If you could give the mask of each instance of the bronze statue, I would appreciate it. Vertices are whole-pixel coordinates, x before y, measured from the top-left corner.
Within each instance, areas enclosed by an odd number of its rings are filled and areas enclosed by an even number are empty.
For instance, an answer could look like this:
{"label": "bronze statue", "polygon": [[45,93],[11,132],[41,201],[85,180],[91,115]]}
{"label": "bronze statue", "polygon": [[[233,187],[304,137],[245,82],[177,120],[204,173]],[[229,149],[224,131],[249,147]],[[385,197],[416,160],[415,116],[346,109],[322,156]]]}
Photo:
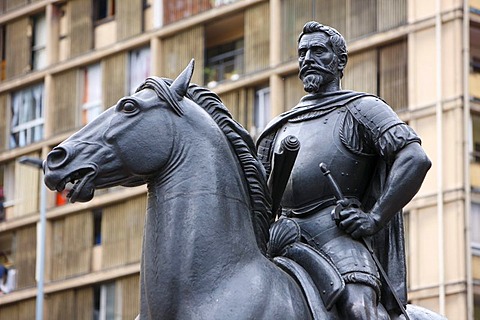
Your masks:
{"label": "bronze statue", "polygon": [[232,119],[228,111],[215,94],[207,89],[189,84],[193,70],[193,61],[175,81],[154,77],[148,78],[132,96],[125,97],[50,152],[44,165],[46,185],[53,190],[62,191],[69,181],[76,183],[68,196],[71,202],[92,200],[95,188],[103,188],[118,185],[131,186],[148,184],[148,205],[145,223],[141,265],[140,319],[311,319],[311,312],[303,293],[296,281],[265,257],[266,246],[271,218],[262,165],[256,157],[255,146],[247,131]]}
{"label": "bronze statue", "polygon": [[[189,83],[193,70],[193,60],[175,80],[155,77],[147,78],[134,94],[123,98],[115,105],[52,150],[44,163],[45,183],[52,190],[62,191],[68,182],[75,183],[68,195],[71,202],[92,200],[95,189],[122,185],[127,187],[148,184],[148,204],[144,230],[140,277],[140,313],[137,319],[286,319],[346,319],[340,309],[352,308],[351,314],[360,315],[358,301],[349,298],[352,279],[341,274],[345,270],[337,263],[345,256],[344,264],[362,262],[358,267],[365,274],[353,273],[361,282],[354,282],[367,305],[375,312],[382,287],[374,265],[362,244],[351,239],[350,232],[359,237],[385,230],[384,224],[391,218],[364,213],[365,207],[355,208],[353,198],[366,199],[358,188],[374,183],[365,173],[383,168],[371,165],[370,146],[360,144],[358,154],[353,152],[352,161],[345,161],[340,157],[352,151],[340,146],[337,155],[330,154],[323,160],[332,171],[343,170],[349,179],[338,178],[338,201],[330,199],[329,208],[338,205],[339,229],[329,217],[324,221],[341,239],[336,246],[325,252],[315,249],[317,238],[308,238],[310,244],[301,241],[310,220],[314,230],[320,230],[316,212],[326,212],[324,207],[312,207],[298,216],[288,200],[301,201],[306,197],[327,194],[326,188],[337,184],[332,175],[328,181],[322,174],[330,175],[323,165],[320,169],[318,163],[310,170],[306,155],[314,155],[301,131],[295,132],[303,146],[291,135],[279,143],[280,135],[271,137],[272,151],[280,145],[288,155],[283,159],[292,159],[297,151],[298,156],[282,205],[286,216],[273,224],[272,205],[264,168],[257,156],[256,148],[248,132],[233,119],[227,109],[212,91]],[[403,198],[385,192],[397,178],[390,173],[381,196],[390,200],[384,212],[398,211],[403,204]],[[323,108],[296,114],[294,118],[286,117],[283,126],[295,119],[313,123],[326,120]],[[290,183],[300,176],[299,168],[319,178],[302,191]],[[428,311],[410,305],[407,311],[411,319],[441,319]],[[412,134],[411,142],[401,149],[407,151],[412,144],[415,152],[422,152],[417,139],[407,126],[394,123]],[[334,120],[347,117],[343,107],[333,107],[327,118]],[[359,227],[379,224],[379,228],[357,228],[356,219],[369,220]],[[392,173],[399,159],[398,155],[388,163]],[[321,65],[333,70],[341,64],[333,63]],[[304,61],[310,59],[311,52],[307,48]],[[352,163],[362,170],[351,171]],[[377,98],[365,95],[369,102]],[[430,165],[425,159],[423,171]],[[303,74],[314,74],[304,68]],[[350,178],[357,183],[348,184]],[[314,189],[316,194],[306,194]],[[276,132],[276,125],[269,132]],[[349,254],[358,250],[359,254]],[[345,101],[338,97],[337,102]]]}
{"label": "bronze statue", "polygon": [[[431,164],[420,144],[420,139],[410,127],[401,121],[385,102],[372,94],[341,90],[340,82],[347,63],[347,51],[344,37],[333,28],[312,21],[305,24],[298,41],[299,76],[308,95],[304,96],[296,107],[273,120],[259,138],[257,143],[259,155],[269,174],[276,175],[274,155],[284,137],[291,135],[298,137],[301,147],[281,202],[281,216],[290,218],[299,224],[304,241],[327,255],[341,274],[346,284],[345,289],[337,301],[337,310],[341,319],[388,319],[386,312],[393,318],[399,316],[407,302],[406,293],[406,273],[403,230],[401,210],[418,191]],[[323,175],[328,172],[335,180],[341,195]],[[385,270],[391,283],[389,288],[384,277],[379,274],[379,268]],[[373,257],[366,246],[371,243],[375,253]],[[336,219],[331,218],[332,210],[336,211]],[[323,173],[319,166],[323,162]]]}

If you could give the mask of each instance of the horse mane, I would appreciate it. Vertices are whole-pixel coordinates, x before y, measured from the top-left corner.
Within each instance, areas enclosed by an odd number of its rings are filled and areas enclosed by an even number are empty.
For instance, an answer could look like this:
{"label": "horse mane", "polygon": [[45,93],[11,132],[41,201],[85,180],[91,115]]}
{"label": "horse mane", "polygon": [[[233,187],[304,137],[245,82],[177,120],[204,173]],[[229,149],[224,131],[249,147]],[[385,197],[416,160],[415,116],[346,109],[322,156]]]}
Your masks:
{"label": "horse mane", "polygon": [[[261,162],[257,158],[255,145],[247,130],[242,127],[239,123],[235,121],[227,108],[216,94],[210,90],[194,84],[190,84],[186,96],[196,103],[208,113],[217,124],[225,135],[235,153],[243,171],[249,193],[251,208],[251,218],[258,246],[264,255],[266,252],[266,248],[269,237],[269,228],[273,217],[271,211],[271,199],[268,190],[265,178],[266,177],[264,168]],[[161,78],[170,85],[173,81],[169,79]]]}

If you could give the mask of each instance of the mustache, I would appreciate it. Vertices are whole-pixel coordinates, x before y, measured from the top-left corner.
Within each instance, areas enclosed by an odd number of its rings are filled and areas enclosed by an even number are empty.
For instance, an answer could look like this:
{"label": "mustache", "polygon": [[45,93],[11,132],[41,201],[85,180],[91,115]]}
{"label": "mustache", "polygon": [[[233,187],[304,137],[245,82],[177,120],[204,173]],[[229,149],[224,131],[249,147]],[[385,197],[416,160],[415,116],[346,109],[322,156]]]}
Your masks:
{"label": "mustache", "polygon": [[334,75],[334,73],[330,70],[321,66],[317,65],[306,65],[301,68],[299,73],[300,77],[306,76],[305,75],[306,73],[310,71],[318,71]]}

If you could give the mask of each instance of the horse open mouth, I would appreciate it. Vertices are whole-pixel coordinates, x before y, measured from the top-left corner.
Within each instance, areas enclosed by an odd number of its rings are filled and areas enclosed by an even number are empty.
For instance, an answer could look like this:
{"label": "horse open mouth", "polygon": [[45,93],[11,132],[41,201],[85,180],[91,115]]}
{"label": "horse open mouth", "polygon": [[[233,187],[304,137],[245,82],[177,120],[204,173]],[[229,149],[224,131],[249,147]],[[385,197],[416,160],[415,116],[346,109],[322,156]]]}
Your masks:
{"label": "horse open mouth", "polygon": [[94,197],[95,186],[93,180],[96,175],[96,170],[93,168],[82,168],[70,174],[57,185],[56,190],[60,192],[64,190],[66,184],[70,182],[74,184],[71,190],[68,192],[67,197],[71,203],[78,202],[76,201],[85,202],[89,201]]}

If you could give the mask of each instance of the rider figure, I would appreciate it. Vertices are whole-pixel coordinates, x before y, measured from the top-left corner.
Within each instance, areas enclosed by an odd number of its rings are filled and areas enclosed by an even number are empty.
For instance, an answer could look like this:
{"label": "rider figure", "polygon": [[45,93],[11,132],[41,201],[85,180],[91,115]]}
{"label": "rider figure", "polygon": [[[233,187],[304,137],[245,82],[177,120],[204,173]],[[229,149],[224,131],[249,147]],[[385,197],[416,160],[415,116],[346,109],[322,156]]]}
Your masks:
{"label": "rider figure", "polygon": [[[294,219],[300,226],[304,240],[324,253],[331,259],[347,284],[337,303],[337,311],[341,319],[387,319],[399,315],[399,308],[379,273],[371,254],[360,240],[365,237],[369,238],[402,303],[406,305],[406,274],[403,231],[401,210],[418,191],[431,164],[420,144],[420,139],[410,127],[401,121],[386,103],[374,95],[358,92],[341,90],[340,83],[347,60],[347,52],[344,37],[333,28],[314,22],[307,22],[299,38],[298,45],[299,76],[307,93],[294,108],[273,120],[258,139],[258,153],[269,175],[275,165],[272,161],[274,152],[280,148],[280,143],[286,136],[295,135],[302,144],[281,202],[281,215]],[[333,221],[330,213],[338,202],[318,166],[322,162],[326,164],[346,198],[357,199],[361,204],[360,208],[349,208],[341,211],[339,225]]]}

